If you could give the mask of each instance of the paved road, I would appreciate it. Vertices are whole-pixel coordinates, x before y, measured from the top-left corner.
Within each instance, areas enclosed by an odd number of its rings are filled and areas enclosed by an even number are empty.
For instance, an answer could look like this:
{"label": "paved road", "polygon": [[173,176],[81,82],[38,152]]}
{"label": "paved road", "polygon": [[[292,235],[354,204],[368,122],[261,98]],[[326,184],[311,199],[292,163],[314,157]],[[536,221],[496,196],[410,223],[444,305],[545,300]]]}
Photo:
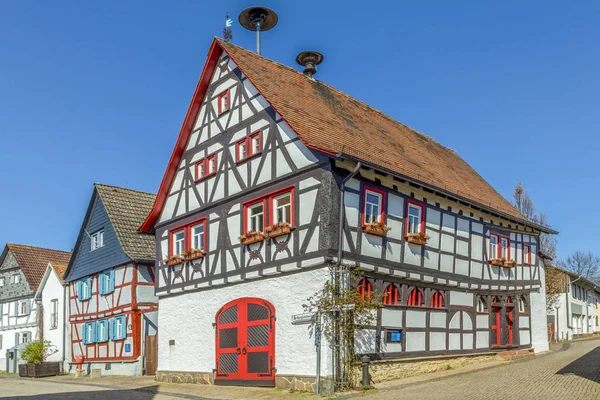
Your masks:
{"label": "paved road", "polygon": [[115,389],[92,386],[63,383],[45,381],[41,380],[17,379],[0,379],[0,399],[40,400],[103,400],[107,399],[114,400],[168,400],[186,398],[200,398],[193,396],[184,396],[180,395],[175,397],[163,394],[157,394],[141,391],[136,391],[128,389]]}
{"label": "paved road", "polygon": [[366,397],[370,400],[409,399],[438,400],[471,399],[484,400],[553,399],[584,400],[600,399],[600,340],[573,342],[568,350],[513,363],[490,369],[457,375],[436,381],[425,382],[401,388],[381,390]]}

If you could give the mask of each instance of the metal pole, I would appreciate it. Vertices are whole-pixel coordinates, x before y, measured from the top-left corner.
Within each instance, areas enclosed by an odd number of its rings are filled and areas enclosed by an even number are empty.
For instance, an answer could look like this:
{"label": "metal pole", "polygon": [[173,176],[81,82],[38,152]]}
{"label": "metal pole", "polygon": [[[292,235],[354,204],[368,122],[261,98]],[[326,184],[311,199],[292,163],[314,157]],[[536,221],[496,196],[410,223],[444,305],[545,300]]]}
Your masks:
{"label": "metal pole", "polygon": [[262,22],[258,21],[256,23],[256,38],[257,54],[260,55],[261,53],[261,44],[260,33],[261,23]]}

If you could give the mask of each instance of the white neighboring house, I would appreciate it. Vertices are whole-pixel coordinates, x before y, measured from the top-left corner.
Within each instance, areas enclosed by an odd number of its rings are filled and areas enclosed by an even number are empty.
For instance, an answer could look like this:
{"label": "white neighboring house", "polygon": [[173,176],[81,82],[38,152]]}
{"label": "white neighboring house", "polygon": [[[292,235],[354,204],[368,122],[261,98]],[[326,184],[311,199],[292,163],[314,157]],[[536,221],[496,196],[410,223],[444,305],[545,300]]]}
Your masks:
{"label": "white neighboring house", "polygon": [[68,265],[47,263],[48,265],[39,287],[35,295],[35,302],[37,310],[42,313],[42,320],[43,330],[38,334],[39,338],[50,342],[50,346],[51,353],[46,361],[61,362],[61,365],[69,356],[64,352],[69,350],[65,344],[66,336],[66,316],[67,312],[66,289],[66,285],[62,278]]}
{"label": "white neighboring house", "polygon": [[29,342],[39,338],[39,333],[37,327],[37,308],[34,299],[49,262],[60,264],[67,264],[70,258],[70,252],[61,251],[17,244],[7,244],[0,256],[0,371],[16,372],[18,364],[23,362],[18,355],[19,351]]}

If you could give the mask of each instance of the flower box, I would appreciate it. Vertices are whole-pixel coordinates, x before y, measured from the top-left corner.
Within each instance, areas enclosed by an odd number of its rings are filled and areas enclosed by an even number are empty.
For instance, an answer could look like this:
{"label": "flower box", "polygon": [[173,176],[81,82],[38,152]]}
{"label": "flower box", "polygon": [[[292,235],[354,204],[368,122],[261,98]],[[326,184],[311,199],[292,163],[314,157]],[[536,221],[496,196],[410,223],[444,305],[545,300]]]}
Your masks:
{"label": "flower box", "polygon": [[245,245],[249,245],[263,241],[264,241],[265,237],[263,233],[261,232],[256,231],[254,232],[249,232],[246,234],[239,237],[241,244],[245,246]]}
{"label": "flower box", "polygon": [[36,378],[52,376],[56,376],[60,374],[60,366],[59,362],[44,362],[40,364],[26,363],[28,364],[19,364],[19,377],[34,377]]}
{"label": "flower box", "polygon": [[511,268],[515,266],[516,265],[516,261],[514,260],[508,260],[504,261],[504,267]]}
{"label": "flower box", "polygon": [[384,224],[380,223],[368,223],[370,224],[365,224],[364,228],[364,232],[373,235],[382,237],[387,235],[387,232],[392,229],[390,228]]}
{"label": "flower box", "polygon": [[204,257],[204,253],[203,249],[192,249],[185,252],[184,255],[186,261],[190,261],[198,259]]}
{"label": "flower box", "polygon": [[425,245],[430,237],[427,235],[423,233],[415,233],[413,234],[408,234],[406,238],[408,242],[414,244],[419,245]]}
{"label": "flower box", "polygon": [[504,258],[496,258],[498,259],[493,259],[489,260],[490,264],[494,266],[503,267],[506,261]]}
{"label": "flower box", "polygon": [[272,226],[267,227],[266,230],[268,237],[273,238],[291,233],[292,228],[289,223],[279,223]]}
{"label": "flower box", "polygon": [[169,266],[173,266],[179,264],[180,264],[183,262],[183,258],[180,256],[172,256],[165,260],[165,263]]}

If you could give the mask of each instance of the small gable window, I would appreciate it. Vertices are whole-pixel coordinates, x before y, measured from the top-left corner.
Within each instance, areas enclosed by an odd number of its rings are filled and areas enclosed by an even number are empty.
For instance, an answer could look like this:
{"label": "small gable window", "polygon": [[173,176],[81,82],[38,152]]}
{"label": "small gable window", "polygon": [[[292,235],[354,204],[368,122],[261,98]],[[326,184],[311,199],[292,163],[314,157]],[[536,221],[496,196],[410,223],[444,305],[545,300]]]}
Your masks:
{"label": "small gable window", "polygon": [[262,151],[262,131],[259,130],[244,138],[236,142],[236,162],[239,163],[260,154]]}
{"label": "small gable window", "polygon": [[384,293],[383,304],[388,305],[398,305],[399,290],[397,286],[393,284],[389,284],[384,291]]}
{"label": "small gable window", "polygon": [[477,312],[480,313],[487,313],[488,311],[487,304],[484,298],[480,297],[478,300],[477,307]]}
{"label": "small gable window", "polygon": [[442,293],[438,290],[436,290],[433,294],[431,300],[430,307],[435,308],[441,308],[445,307],[444,300]]}
{"label": "small gable window", "polygon": [[383,209],[384,197],[385,193],[381,191],[371,188],[365,188],[364,195],[363,222],[363,224],[371,224],[377,222],[384,222],[384,214]]}
{"label": "small gable window", "polygon": [[103,241],[104,234],[104,230],[102,229],[91,234],[90,239],[91,237],[91,251],[93,251],[100,248],[104,246],[104,239]]}
{"label": "small gable window", "polygon": [[218,113],[219,115],[229,110],[230,108],[230,93],[229,89],[228,89],[218,95]]}
{"label": "small gable window", "polygon": [[362,278],[357,286],[356,291],[359,298],[364,301],[369,301],[372,289],[372,285],[368,279],[364,278]]}
{"label": "small gable window", "polygon": [[116,317],[111,320],[111,340],[121,340],[126,338],[126,315],[121,315]]}
{"label": "small gable window", "polygon": [[217,154],[215,153],[198,161],[195,165],[195,180],[198,181],[207,178],[216,174],[217,170]]}
{"label": "small gable window", "polygon": [[91,277],[87,277],[82,279],[77,282],[78,290],[78,300],[81,301],[89,300],[91,297],[92,282]]}
{"label": "small gable window", "polygon": [[101,273],[99,277],[100,281],[100,294],[103,295],[107,295],[114,292],[114,285],[115,287],[114,278],[114,270],[109,270]]}
{"label": "small gable window", "polygon": [[410,199],[407,201],[406,234],[408,235],[413,234],[424,233],[424,204]]}
{"label": "small gable window", "polygon": [[423,296],[422,292],[418,289],[417,288],[413,288],[409,294],[407,302],[407,305],[410,306],[421,307],[423,304]]}
{"label": "small gable window", "polygon": [[3,287],[5,284],[5,279],[4,277],[0,277],[0,287]]}
{"label": "small gable window", "polygon": [[21,281],[21,276],[19,274],[15,274],[13,277],[13,283],[16,284],[20,283]]}
{"label": "small gable window", "polygon": [[531,264],[531,254],[530,245],[523,244],[523,264]]}

